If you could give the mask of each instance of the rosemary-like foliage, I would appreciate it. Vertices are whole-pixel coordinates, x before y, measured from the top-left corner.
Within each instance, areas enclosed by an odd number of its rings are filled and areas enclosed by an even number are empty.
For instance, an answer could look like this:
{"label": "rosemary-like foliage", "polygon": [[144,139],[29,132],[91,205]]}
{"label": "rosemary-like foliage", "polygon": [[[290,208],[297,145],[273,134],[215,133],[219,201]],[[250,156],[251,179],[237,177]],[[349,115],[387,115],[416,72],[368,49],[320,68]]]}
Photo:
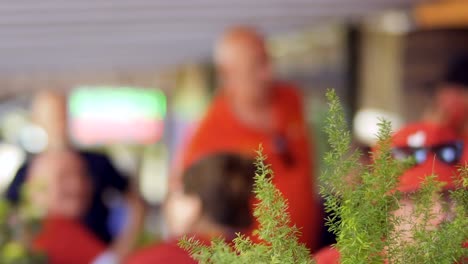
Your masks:
{"label": "rosemary-like foliage", "polygon": [[193,258],[202,263],[231,264],[251,263],[266,264],[291,264],[295,263],[306,264],[313,263],[308,250],[305,246],[299,243],[297,237],[300,231],[295,227],[290,225],[290,217],[287,211],[287,202],[272,182],[273,172],[269,165],[265,164],[265,157],[262,152],[262,148],[260,145],[257,155],[256,163],[257,171],[254,177],[254,190],[255,196],[258,201],[255,207],[254,215],[259,223],[259,229],[254,232],[262,242],[255,243],[248,237],[238,234],[236,238],[229,244],[221,238],[215,239],[207,246],[192,238],[183,238],[178,244],[183,248],[189,251]]}
{"label": "rosemary-like foliage", "polygon": [[[441,184],[436,181],[436,177],[427,177],[420,190],[413,196],[416,206],[413,218],[421,221],[413,221],[396,216],[394,212],[401,206],[400,202],[403,194],[397,191],[398,179],[402,172],[411,165],[413,161],[399,162],[393,158],[391,152],[391,127],[389,122],[382,120],[378,136],[377,150],[373,154],[373,165],[362,166],[359,161],[360,153],[351,149],[351,136],[345,121],[343,109],[334,91],[328,91],[329,110],[325,129],[331,150],[324,157],[326,168],[321,175],[320,193],[325,199],[325,208],[329,215],[327,222],[329,228],[337,237],[336,249],[340,252],[342,264],[402,263],[419,264],[424,263],[451,264],[461,260],[468,255],[462,244],[468,240],[468,167],[461,168],[461,177],[456,190],[450,192],[450,196],[455,202],[455,208],[451,209],[447,206],[442,210],[454,210],[454,218],[436,228],[431,228],[429,223],[436,215],[429,209],[440,196]],[[195,239],[184,237],[178,245],[190,252],[193,258],[202,263],[226,264],[231,263],[276,263],[280,264],[305,263],[313,263],[307,249],[297,241],[299,230],[290,226],[290,218],[287,212],[287,202],[272,183],[273,173],[269,165],[265,165],[265,158],[260,147],[257,156],[254,192],[258,202],[253,213],[261,225],[255,233],[263,241],[255,244],[247,237],[239,234],[230,244],[220,238],[212,240],[211,245],[204,245]],[[409,221],[411,239],[403,239],[404,234],[395,227],[404,221]]]}
{"label": "rosemary-like foliage", "polygon": [[[321,194],[326,198],[326,209],[331,215],[327,222],[331,231],[337,235],[337,242],[335,246],[341,254],[341,264],[394,263],[418,263],[451,264],[467,255],[467,250],[461,246],[468,240],[467,187],[467,168],[462,168],[460,181],[456,190],[451,192],[451,196],[456,205],[454,218],[435,228],[431,227],[430,221],[452,209],[445,206],[440,212],[433,212],[431,209],[436,201],[441,201],[441,184],[437,181],[435,176],[427,177],[418,191],[410,195],[414,202],[416,208],[410,220],[397,216],[393,213],[401,206],[400,202],[403,194],[396,191],[399,177],[406,168],[411,165],[412,161],[400,162],[392,158],[390,141],[391,135],[390,124],[383,119],[380,124],[377,147],[373,154],[373,165],[363,166],[358,163],[359,153],[350,149],[351,137],[344,120],[343,110],[336,95],[332,90],[326,94],[329,101],[328,123],[325,129],[332,149],[325,157],[327,168],[321,175],[322,181],[328,184],[321,186]],[[403,223],[408,225],[410,230],[400,230],[395,227]]]}

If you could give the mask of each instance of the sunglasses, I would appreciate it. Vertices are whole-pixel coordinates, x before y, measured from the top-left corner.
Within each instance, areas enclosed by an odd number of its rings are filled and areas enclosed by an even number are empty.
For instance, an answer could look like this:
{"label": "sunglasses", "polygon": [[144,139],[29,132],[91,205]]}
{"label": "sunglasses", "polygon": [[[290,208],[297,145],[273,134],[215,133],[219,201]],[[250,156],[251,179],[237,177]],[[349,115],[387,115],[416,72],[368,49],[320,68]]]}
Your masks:
{"label": "sunglasses", "polygon": [[392,152],[395,159],[400,160],[404,160],[412,157],[415,161],[416,165],[426,162],[430,155],[431,154],[435,154],[436,158],[442,162],[449,165],[453,165],[459,162],[462,155],[463,145],[463,141],[456,141],[454,142],[448,143],[427,147],[420,147],[416,148],[408,147],[397,147],[392,149]]}
{"label": "sunglasses", "polygon": [[291,167],[295,165],[295,160],[290,148],[289,144],[285,136],[281,134],[275,134],[273,138],[273,144],[275,153],[280,157],[283,162],[287,167]]}

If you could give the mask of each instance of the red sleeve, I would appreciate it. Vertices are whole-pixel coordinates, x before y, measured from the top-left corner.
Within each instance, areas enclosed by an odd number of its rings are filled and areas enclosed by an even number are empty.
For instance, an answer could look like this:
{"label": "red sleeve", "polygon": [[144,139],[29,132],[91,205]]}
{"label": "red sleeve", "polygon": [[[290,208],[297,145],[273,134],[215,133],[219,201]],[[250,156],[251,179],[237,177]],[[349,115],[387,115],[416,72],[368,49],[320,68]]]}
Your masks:
{"label": "red sleeve", "polygon": [[105,251],[105,246],[80,224],[74,221],[65,219],[49,219],[44,222],[41,231],[36,238],[33,244],[35,249],[40,252],[46,254],[49,263],[54,264],[88,264],[100,254]]}

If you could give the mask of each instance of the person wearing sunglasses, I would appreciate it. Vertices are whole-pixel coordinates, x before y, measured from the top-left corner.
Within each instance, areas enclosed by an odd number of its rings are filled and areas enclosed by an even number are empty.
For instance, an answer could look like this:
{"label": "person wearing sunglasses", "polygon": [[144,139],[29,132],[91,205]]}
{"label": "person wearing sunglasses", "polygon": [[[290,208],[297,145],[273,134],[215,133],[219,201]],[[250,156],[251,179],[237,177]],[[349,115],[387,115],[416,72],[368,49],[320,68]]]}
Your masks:
{"label": "person wearing sunglasses", "polygon": [[434,123],[426,122],[421,122],[408,125],[393,135],[392,142],[392,150],[394,158],[402,160],[412,157],[415,165],[400,177],[400,191],[414,190],[419,187],[421,177],[425,177],[431,174],[437,174],[440,181],[447,182],[452,182],[452,176],[456,173],[457,167],[465,162],[462,158],[465,146],[463,141],[453,130]]}
{"label": "person wearing sunglasses", "polygon": [[[404,241],[411,239],[411,223],[415,210],[414,194],[420,189],[425,178],[432,175],[436,176],[438,181],[445,183],[442,191],[441,200],[434,202],[432,208],[427,208],[434,217],[430,220],[431,228],[435,228],[442,223],[446,221],[450,221],[453,217],[453,212],[441,210],[442,206],[447,205],[453,209],[453,202],[448,194],[451,189],[455,188],[455,184],[454,179],[458,173],[457,169],[468,161],[468,152],[465,147],[465,142],[461,141],[457,135],[453,130],[435,123],[421,122],[407,125],[393,135],[391,141],[393,157],[398,160],[404,161],[409,158],[413,160],[414,164],[399,176],[399,182],[397,188],[402,194],[399,208],[392,213],[403,220],[395,228],[404,235],[399,238]],[[334,248],[330,247],[321,250],[314,256],[317,264],[340,264],[340,253]]]}

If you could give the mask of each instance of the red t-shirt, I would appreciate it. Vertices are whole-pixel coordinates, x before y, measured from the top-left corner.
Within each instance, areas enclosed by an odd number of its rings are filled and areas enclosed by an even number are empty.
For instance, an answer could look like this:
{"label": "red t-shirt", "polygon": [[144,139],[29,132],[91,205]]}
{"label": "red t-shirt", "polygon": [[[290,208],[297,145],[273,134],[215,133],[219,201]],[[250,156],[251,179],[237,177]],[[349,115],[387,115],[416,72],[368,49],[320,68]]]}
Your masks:
{"label": "red t-shirt", "polygon": [[330,247],[326,247],[318,252],[314,257],[316,261],[317,264],[339,264],[340,262],[340,253],[334,248]]}
{"label": "red t-shirt", "polygon": [[[188,252],[184,250],[177,245],[178,241],[174,239],[170,241],[148,247],[137,252],[126,260],[125,264],[165,264],[196,264],[197,262],[193,259],[191,257]],[[209,244],[208,240],[197,238],[200,241],[205,244]]]}
{"label": "red t-shirt", "polygon": [[40,233],[38,234],[33,243],[34,249],[46,255],[50,264],[88,264],[100,254],[105,251],[105,245],[97,239],[86,229],[79,223],[73,220],[58,218],[49,218],[43,222],[43,225]]}
{"label": "red t-shirt", "polygon": [[[319,210],[318,201],[315,191],[315,184],[312,169],[312,156],[309,150],[309,145],[307,127],[304,119],[301,101],[295,89],[288,85],[278,83],[273,89],[274,94],[273,103],[274,122],[276,127],[275,131],[260,131],[244,125],[232,112],[227,99],[221,94],[216,97],[183,154],[183,169],[207,155],[219,152],[232,152],[251,157],[255,157],[255,152],[262,143],[264,152],[268,157],[267,162],[271,164],[275,176],[273,182],[288,201],[292,223],[299,227],[302,233],[300,241],[307,244],[308,248],[315,249],[318,243],[319,231],[322,217]],[[281,148],[288,150],[281,152],[277,150]]]}

